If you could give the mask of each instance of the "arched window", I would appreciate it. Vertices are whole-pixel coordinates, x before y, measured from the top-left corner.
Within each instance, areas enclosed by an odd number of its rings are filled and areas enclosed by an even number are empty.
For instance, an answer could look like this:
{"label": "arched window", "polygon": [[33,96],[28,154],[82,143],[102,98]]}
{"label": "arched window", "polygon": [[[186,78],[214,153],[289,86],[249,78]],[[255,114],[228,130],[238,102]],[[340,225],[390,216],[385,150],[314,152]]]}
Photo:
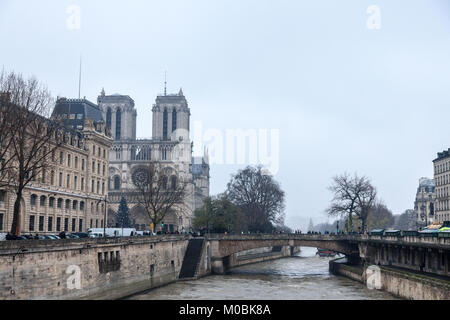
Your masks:
{"label": "arched window", "polygon": [[172,190],[176,190],[177,180],[176,176],[172,176],[171,179],[171,188]]}
{"label": "arched window", "polygon": [[172,132],[174,132],[177,128],[177,111],[174,109],[172,113]]}
{"label": "arched window", "polygon": [[30,203],[33,208],[34,207],[36,206],[37,196],[38,195],[33,194],[32,196],[31,194]]}
{"label": "arched window", "polygon": [[168,134],[168,113],[167,108],[165,108],[163,114],[163,140],[167,140]]}
{"label": "arched window", "polygon": [[110,128],[111,128],[112,120],[112,115],[111,108],[107,108],[106,117],[106,126]]}
{"label": "arched window", "polygon": [[46,203],[46,198],[45,196],[41,196],[40,199],[40,207],[45,207]]}
{"label": "arched window", "polygon": [[55,198],[54,197],[50,197],[49,200],[49,207],[53,208],[54,206],[54,202]]}
{"label": "arched window", "polygon": [[115,138],[116,140],[120,140],[121,138],[121,110],[119,109],[117,109],[116,114],[116,131]]}
{"label": "arched window", "polygon": [[74,200],[72,204],[72,208],[73,210],[77,210],[78,205],[78,201],[76,200]]}
{"label": "arched window", "polygon": [[120,177],[116,176],[115,178],[114,176],[114,190],[120,190]]}
{"label": "arched window", "polygon": [[168,179],[167,176],[163,176],[162,181],[162,186],[163,190],[166,190],[167,188]]}

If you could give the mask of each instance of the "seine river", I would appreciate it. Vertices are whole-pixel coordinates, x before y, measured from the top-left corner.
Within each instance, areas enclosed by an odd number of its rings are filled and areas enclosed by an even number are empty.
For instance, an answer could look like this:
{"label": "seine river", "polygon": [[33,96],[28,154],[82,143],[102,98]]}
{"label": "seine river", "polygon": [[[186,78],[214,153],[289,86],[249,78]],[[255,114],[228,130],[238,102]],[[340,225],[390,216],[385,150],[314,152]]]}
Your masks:
{"label": "seine river", "polygon": [[232,270],[229,275],[209,276],[195,281],[177,282],[130,298],[136,300],[264,300],[326,300],[330,299],[345,300],[355,299],[359,300],[374,299],[378,300],[389,299],[395,299],[395,297],[382,291],[370,290],[360,283],[346,278],[330,274],[328,270],[328,258],[321,258],[315,255],[316,248],[302,248],[301,252],[296,256],[239,267]]}

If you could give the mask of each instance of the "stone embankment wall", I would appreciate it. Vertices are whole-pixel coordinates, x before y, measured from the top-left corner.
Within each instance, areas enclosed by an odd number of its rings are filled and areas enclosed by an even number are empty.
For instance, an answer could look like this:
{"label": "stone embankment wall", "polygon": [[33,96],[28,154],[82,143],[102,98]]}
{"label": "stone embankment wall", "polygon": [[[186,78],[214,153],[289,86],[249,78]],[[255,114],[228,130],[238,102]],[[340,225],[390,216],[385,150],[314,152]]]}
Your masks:
{"label": "stone embankment wall", "polygon": [[187,246],[188,240],[185,236],[161,236],[159,237],[108,239],[72,239],[52,241],[10,241],[0,243],[0,299],[115,299],[160,286],[177,280]]}
{"label": "stone embankment wall", "polygon": [[401,298],[415,300],[450,300],[450,281],[441,277],[416,273],[402,269],[383,266],[370,266],[366,268],[362,266],[354,266],[346,264],[345,258],[330,261],[330,272],[336,275],[342,275],[365,284],[369,283],[372,288],[383,290]]}

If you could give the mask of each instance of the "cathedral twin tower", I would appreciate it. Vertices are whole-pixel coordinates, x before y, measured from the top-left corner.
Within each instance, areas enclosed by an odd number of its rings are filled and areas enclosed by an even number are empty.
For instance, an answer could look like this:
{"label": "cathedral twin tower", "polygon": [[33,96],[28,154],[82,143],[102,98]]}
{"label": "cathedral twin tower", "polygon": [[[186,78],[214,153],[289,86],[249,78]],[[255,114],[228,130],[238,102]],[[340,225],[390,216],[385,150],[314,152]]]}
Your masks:
{"label": "cathedral twin tower", "polygon": [[109,180],[109,189],[110,211],[107,224],[112,227],[115,223],[114,216],[122,197],[126,198],[130,208],[130,219],[133,226],[141,230],[149,230],[150,222],[144,211],[137,205],[135,188],[132,181],[134,171],[147,162],[152,161],[162,162],[172,172],[172,176],[189,182],[187,190],[186,203],[188,209],[181,212],[171,212],[165,219],[165,231],[186,231],[190,228],[193,211],[201,205],[204,198],[209,195],[209,168],[208,159],[204,157],[192,159],[192,145],[189,138],[190,122],[190,110],[181,88],[178,94],[162,95],[157,96],[156,102],[153,106],[152,139],[137,139],[136,132],[136,125],[137,113],[133,99],[126,95],[106,95],[104,89],[98,98],[97,103],[107,127],[111,128],[111,134],[114,140],[110,153]]}

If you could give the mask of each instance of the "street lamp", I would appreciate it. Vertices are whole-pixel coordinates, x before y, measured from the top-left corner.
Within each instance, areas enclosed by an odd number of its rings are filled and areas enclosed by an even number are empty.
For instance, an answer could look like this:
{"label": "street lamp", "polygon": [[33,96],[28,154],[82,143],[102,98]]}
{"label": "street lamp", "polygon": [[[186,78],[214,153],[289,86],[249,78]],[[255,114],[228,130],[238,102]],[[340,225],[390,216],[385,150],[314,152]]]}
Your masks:
{"label": "street lamp", "polygon": [[103,199],[99,199],[97,202],[97,204],[101,203],[103,201],[105,202],[104,215],[103,223],[104,233],[104,238],[106,238],[106,220],[107,204],[107,197],[106,195],[104,201]]}

